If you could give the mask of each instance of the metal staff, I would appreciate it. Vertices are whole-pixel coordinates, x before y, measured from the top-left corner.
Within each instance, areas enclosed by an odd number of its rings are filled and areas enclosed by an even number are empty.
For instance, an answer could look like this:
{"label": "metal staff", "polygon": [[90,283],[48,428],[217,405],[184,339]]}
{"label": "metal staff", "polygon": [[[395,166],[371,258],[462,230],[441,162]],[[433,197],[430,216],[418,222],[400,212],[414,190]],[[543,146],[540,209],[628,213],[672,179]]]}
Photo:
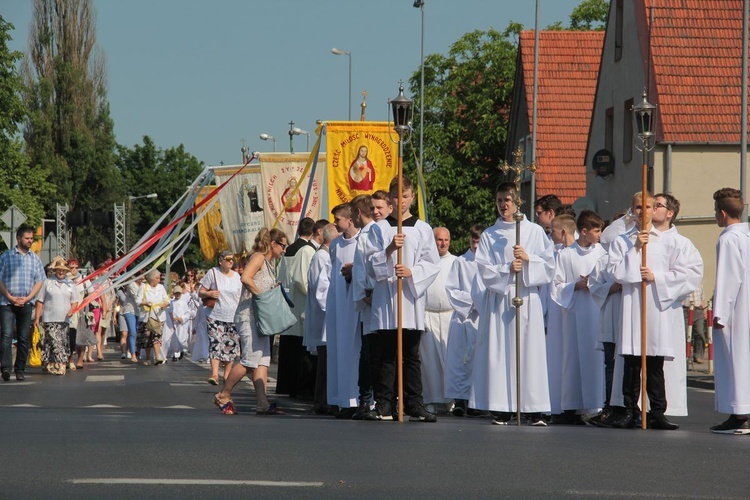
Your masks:
{"label": "metal staff", "polygon": [[[520,326],[521,320],[521,313],[520,309],[523,304],[523,300],[520,290],[520,278],[519,273],[516,273],[515,282],[515,296],[512,301],[515,310],[516,322],[515,320],[516,364],[516,413],[517,425],[521,426],[521,330]],[[514,165],[509,165],[506,161],[501,168],[505,174],[512,170],[515,174],[514,180],[516,192],[514,202],[516,206],[516,211],[514,215],[514,219],[516,223],[516,245],[521,245],[521,222],[523,218],[520,208],[523,202],[520,196],[521,175],[525,171],[536,172],[536,164],[526,165],[523,164],[523,158],[524,154],[523,150],[519,147],[514,154]]]}

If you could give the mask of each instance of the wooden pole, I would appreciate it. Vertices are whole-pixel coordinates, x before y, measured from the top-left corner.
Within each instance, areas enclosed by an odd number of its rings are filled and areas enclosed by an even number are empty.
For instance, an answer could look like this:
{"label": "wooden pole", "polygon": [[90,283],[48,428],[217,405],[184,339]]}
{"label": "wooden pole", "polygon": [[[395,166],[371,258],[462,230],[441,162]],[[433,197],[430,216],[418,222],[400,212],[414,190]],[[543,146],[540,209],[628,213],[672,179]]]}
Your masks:
{"label": "wooden pole", "polygon": [[[403,423],[403,334],[402,321],[403,299],[403,278],[398,276],[397,281],[397,360],[398,400],[398,421]],[[401,207],[403,192],[403,143],[401,133],[399,135],[398,178],[398,191],[397,206],[392,208],[397,211],[397,232],[401,235],[402,229],[403,217]],[[397,248],[397,264],[401,265],[403,257],[402,247]]]}
{"label": "wooden pole", "polygon": [[[646,403],[647,389],[647,316],[646,312],[647,302],[646,296],[647,292],[647,282],[642,279],[641,286],[641,429],[647,429],[647,407]],[[648,220],[646,211],[647,201],[647,174],[648,152],[647,144],[644,141],[642,173],[641,219],[641,231],[648,230],[647,224]],[[644,245],[641,250],[641,266],[647,267],[647,245]]]}

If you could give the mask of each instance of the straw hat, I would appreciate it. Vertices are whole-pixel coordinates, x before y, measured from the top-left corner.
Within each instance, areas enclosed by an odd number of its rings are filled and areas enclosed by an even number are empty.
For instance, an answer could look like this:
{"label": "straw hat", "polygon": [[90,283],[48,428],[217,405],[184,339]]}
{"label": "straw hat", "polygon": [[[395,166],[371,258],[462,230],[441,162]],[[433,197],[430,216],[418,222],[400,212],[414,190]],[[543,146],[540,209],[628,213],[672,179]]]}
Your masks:
{"label": "straw hat", "polygon": [[70,271],[70,268],[68,267],[64,258],[58,256],[53,259],[48,268],[53,271],[62,270],[68,272]]}

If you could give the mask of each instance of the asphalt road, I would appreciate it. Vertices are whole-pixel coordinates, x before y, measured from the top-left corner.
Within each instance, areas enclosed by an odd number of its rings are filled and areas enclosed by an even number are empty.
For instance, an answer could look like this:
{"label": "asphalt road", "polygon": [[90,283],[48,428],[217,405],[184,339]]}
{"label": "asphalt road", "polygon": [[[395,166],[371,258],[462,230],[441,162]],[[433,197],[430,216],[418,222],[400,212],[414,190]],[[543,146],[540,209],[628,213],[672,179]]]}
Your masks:
{"label": "asphalt road", "polygon": [[59,378],[29,370],[26,382],[0,382],[0,498],[194,498],[205,497],[385,498],[410,497],[435,498],[733,498],[750,498],[750,476],[747,470],[750,436],[712,435],[707,429],[724,418],[713,411],[713,392],[703,388],[689,388],[690,417],[672,419],[682,425],[679,431],[612,430],[589,427],[504,427],[491,425],[489,420],[441,416],[436,424],[344,421],[311,415],[309,403],[278,398],[287,416],[256,416],[251,384],[244,384],[234,393],[239,415],[223,416],[211,402],[217,388],[207,385],[208,367],[185,361],[158,366],[135,366],[108,351],[106,360]]}

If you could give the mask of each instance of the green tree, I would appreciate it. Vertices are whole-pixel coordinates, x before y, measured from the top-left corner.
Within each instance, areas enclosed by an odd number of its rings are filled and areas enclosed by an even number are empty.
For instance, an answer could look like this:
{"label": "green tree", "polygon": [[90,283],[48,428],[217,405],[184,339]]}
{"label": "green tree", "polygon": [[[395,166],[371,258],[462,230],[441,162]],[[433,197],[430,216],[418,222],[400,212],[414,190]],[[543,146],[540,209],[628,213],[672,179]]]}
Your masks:
{"label": "green tree", "polygon": [[[447,226],[452,234],[452,247],[454,251],[464,251],[468,246],[468,228],[473,223],[492,224],[496,218],[494,199],[494,188],[503,176],[498,167],[503,162],[514,79],[517,48],[517,37],[522,25],[511,23],[503,33],[493,30],[468,32],[451,46],[447,56],[432,54],[425,59],[424,113],[425,157],[424,173],[428,199],[428,207],[431,226]],[[417,71],[410,80],[411,94],[419,95],[420,75]],[[410,161],[406,170],[414,178],[414,165]],[[413,123],[419,123],[418,109]]]}
{"label": "green tree", "polygon": [[[56,204],[68,204],[69,210],[90,211],[112,211],[114,202],[121,202],[121,179],[115,165],[115,139],[106,96],[105,59],[97,47],[94,11],[91,0],[34,0],[29,52],[23,60],[22,71],[26,87],[25,100],[29,115],[24,128],[24,135],[32,169],[43,171],[48,181],[57,186],[55,191],[42,199],[47,213],[55,213]],[[85,260],[100,262],[105,254],[113,249],[113,228],[106,226],[90,226],[75,229],[72,234],[71,253]]]}
{"label": "green tree", "polygon": [[28,223],[35,225],[40,224],[45,213],[40,200],[54,192],[53,186],[47,182],[43,170],[28,168],[29,160],[23,149],[23,144],[19,134],[21,126],[27,115],[22,96],[24,86],[23,81],[16,68],[22,54],[16,51],[11,52],[8,46],[13,25],[7,22],[0,15],[0,104],[0,167],[0,212],[14,204],[28,216]]}
{"label": "green tree", "polygon": [[[156,191],[158,198],[137,200],[131,207],[132,232],[127,240],[133,244],[168,210],[175,201],[183,195],[190,184],[203,171],[203,163],[186,151],[183,145],[166,149],[158,148],[149,136],[144,136],[141,145],[137,144],[132,147],[118,146],[117,166],[121,173],[124,183],[126,196],[142,196]],[[198,245],[191,245],[184,256],[186,265],[204,267],[206,264],[201,257]],[[181,266],[177,266],[177,270],[181,272]]]}
{"label": "green tree", "polygon": [[582,31],[595,30],[600,31],[605,29],[608,17],[609,7],[609,2],[606,0],[583,0],[573,11],[570,16],[570,30],[584,30]]}

